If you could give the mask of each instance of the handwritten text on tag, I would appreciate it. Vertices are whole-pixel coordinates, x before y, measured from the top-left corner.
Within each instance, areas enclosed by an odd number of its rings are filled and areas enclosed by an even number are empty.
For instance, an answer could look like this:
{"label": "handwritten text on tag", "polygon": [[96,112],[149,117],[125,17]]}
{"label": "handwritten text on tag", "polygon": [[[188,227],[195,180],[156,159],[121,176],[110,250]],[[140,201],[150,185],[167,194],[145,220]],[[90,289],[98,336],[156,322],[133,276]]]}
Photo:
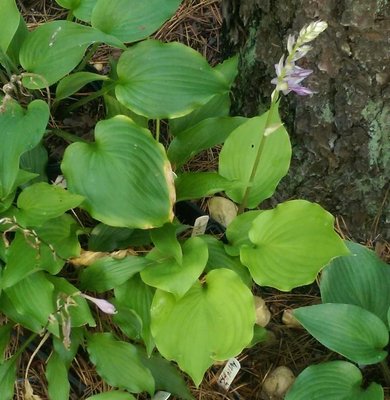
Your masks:
{"label": "handwritten text on tag", "polygon": [[233,358],[229,359],[217,381],[218,385],[223,388],[223,389],[228,390],[231,384],[239,371],[241,367],[239,362],[236,358]]}

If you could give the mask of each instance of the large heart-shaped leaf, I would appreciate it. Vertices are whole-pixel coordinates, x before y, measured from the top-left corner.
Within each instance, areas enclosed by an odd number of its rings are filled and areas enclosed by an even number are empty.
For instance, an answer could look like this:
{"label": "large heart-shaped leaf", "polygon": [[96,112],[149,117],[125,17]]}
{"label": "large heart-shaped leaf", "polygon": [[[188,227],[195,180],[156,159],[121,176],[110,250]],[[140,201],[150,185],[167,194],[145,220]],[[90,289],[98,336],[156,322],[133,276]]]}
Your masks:
{"label": "large heart-shaped leaf", "polygon": [[87,349],[92,363],[96,366],[97,371],[102,378],[110,385],[136,393],[147,391],[151,394],[154,392],[154,380],[151,373],[143,364],[137,352],[136,348],[132,344],[121,341],[115,340],[112,334],[108,333],[97,333],[89,336]]}
{"label": "large heart-shaped leaf", "polygon": [[288,291],[295,287],[312,283],[320,270],[334,257],[349,254],[348,250],[343,242],[333,229],[334,217],[317,204],[301,200],[295,200],[280,204],[274,209],[261,212],[253,221],[249,236],[252,245],[242,245],[240,252],[241,262],[248,267],[255,282],[260,285],[274,287],[280,290]]}
{"label": "large heart-shaped leaf", "polygon": [[222,74],[210,67],[205,58],[194,50],[180,43],[163,43],[153,40],[146,40],[130,48],[121,55],[117,67],[118,81],[115,90],[116,95],[119,101],[138,114],[151,118],[170,118],[182,116],[189,113],[197,107],[209,101],[214,95],[228,91],[228,85]]}
{"label": "large heart-shaped leaf", "polygon": [[111,226],[139,228],[144,229],[160,226],[173,219],[172,207],[175,197],[172,172],[163,147],[155,141],[148,130],[140,127],[127,117],[118,116],[108,120],[101,121],[96,125],[95,134],[96,142],[91,144],[83,143],[75,143],[69,146],[66,150],[61,167],[68,183],[69,190],[84,196],[86,201],[81,205],[95,218]]}
{"label": "large heart-shaped leaf", "polygon": [[245,123],[248,119],[241,117],[224,117],[207,118],[192,126],[187,129],[178,133],[171,143],[168,150],[168,156],[170,160],[177,168],[181,166],[189,159],[203,150],[213,147],[224,142],[227,138],[236,128]]}
{"label": "large heart-shaped leaf", "polygon": [[167,359],[176,361],[182,369],[190,375],[198,387],[206,370],[217,360],[226,360],[240,353],[243,349],[252,340],[255,315],[253,297],[250,291],[234,272],[226,269],[218,269],[210,272],[206,277],[205,283],[197,282],[179,301],[171,294],[157,289],[152,306],[152,331],[157,347],[162,355]]}
{"label": "large heart-shaped leaf", "polygon": [[280,125],[280,127],[269,136],[264,136],[268,116],[268,112],[261,116],[252,118],[244,124],[234,130],[226,140],[219,157],[219,173],[226,178],[233,181],[236,180],[242,183],[241,185],[226,191],[227,195],[233,200],[238,203],[242,202],[246,189],[249,184],[252,172],[259,147],[263,147],[260,160],[257,169],[249,194],[247,206],[250,208],[254,208],[265,199],[271,197],[277,185],[283,176],[288,172],[291,156],[291,146],[288,134],[282,125],[278,115],[273,115],[269,123],[273,125]]}
{"label": "large heart-shaped leaf", "polygon": [[5,54],[18,28],[20,19],[20,15],[18,9],[16,5],[15,0],[2,0],[1,2],[0,25],[2,29],[2,32],[0,36],[0,50]]}
{"label": "large heart-shaped leaf", "polygon": [[332,261],[324,270],[321,276],[321,295],[323,303],[339,303],[354,304],[366,309],[377,315],[383,322],[387,324],[387,312],[390,306],[390,268],[372,251],[359,244],[346,241],[347,246],[351,252],[351,255],[340,257]]}
{"label": "large heart-shaped leaf", "polygon": [[16,188],[15,186],[19,172],[19,163],[21,155],[25,152],[35,147],[43,137],[49,117],[49,109],[46,103],[40,100],[36,100],[29,104],[26,111],[17,103],[13,101],[8,101],[4,112],[0,113],[0,201],[4,201]]}
{"label": "large heart-shaped leaf", "polygon": [[39,182],[41,183],[36,183],[24,189],[18,198],[17,205],[20,210],[19,217],[26,226],[42,225],[45,222],[53,218],[59,217],[64,214],[67,210],[74,208],[80,205],[84,199],[82,196],[73,194],[59,186],[49,184],[45,182]]}
{"label": "large heart-shaped leaf", "polygon": [[371,383],[368,387],[362,388],[363,379],[360,370],[351,363],[343,361],[333,361],[321,364],[309,366],[299,375],[291,388],[286,395],[285,400],[300,400],[305,399],[328,400],[383,400],[383,390],[381,386],[375,383]]}
{"label": "large heart-shaped leaf", "polygon": [[146,2],[141,2],[137,0],[117,0],[111,3],[104,0],[98,0],[96,5],[93,10],[91,24],[96,28],[107,34],[112,35],[124,42],[134,42],[146,38],[159,28],[162,24],[172,16],[182,1],[183,0],[149,0]]}
{"label": "large heart-shaped leaf", "polygon": [[96,29],[69,21],[62,20],[49,22],[41,25],[31,33],[24,42],[20,54],[20,60],[21,64],[26,71],[36,75],[24,78],[23,82],[26,87],[34,89],[41,88],[52,85],[74,69],[82,59],[87,48],[92,44],[98,42],[103,42],[118,47],[123,47],[123,44],[117,39],[103,33]]}
{"label": "large heart-shaped leaf", "polygon": [[294,317],[323,345],[357,363],[366,365],[378,363],[387,357],[387,352],[383,350],[389,340],[389,333],[387,327],[377,316],[366,310],[358,306],[347,304],[328,303],[299,308],[293,311]]}
{"label": "large heart-shaped leaf", "polygon": [[146,258],[153,263],[141,272],[141,277],[144,282],[149,285],[166,291],[172,293],[177,297],[181,297],[187,292],[202,273],[206,265],[208,257],[208,251],[206,243],[199,237],[194,237],[187,240],[182,246],[183,254],[182,262],[178,263],[173,257],[168,257],[163,253],[157,249],[150,252]]}

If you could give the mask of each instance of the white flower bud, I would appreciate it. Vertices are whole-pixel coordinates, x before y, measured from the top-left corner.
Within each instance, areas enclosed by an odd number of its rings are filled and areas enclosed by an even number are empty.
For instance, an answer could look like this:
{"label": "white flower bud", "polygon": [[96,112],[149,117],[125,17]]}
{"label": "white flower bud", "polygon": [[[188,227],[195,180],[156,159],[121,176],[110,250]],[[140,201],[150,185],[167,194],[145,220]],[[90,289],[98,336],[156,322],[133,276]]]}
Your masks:
{"label": "white flower bud", "polygon": [[319,20],[311,23],[308,25],[302,28],[299,35],[298,42],[301,44],[307,43],[313,40],[328,27],[328,24],[324,21]]}

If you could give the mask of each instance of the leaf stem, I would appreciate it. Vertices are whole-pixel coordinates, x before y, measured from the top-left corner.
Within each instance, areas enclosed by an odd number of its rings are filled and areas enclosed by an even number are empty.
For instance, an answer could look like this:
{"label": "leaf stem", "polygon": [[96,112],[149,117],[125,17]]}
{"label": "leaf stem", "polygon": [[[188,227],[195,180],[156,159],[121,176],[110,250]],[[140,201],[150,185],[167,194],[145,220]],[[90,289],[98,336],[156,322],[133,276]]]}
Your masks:
{"label": "leaf stem", "polygon": [[160,136],[160,119],[156,119],[156,141],[159,142]]}
{"label": "leaf stem", "polygon": [[72,143],[79,142],[89,143],[88,141],[76,135],[65,131],[60,129],[49,129],[51,130],[47,130],[46,133],[50,133],[55,135],[56,136],[61,138],[68,142]]}
{"label": "leaf stem", "polygon": [[242,201],[238,208],[238,215],[242,214],[245,210],[247,206],[249,198],[250,191],[252,187],[258,168],[261,158],[262,154],[263,154],[268,135],[265,135],[265,132],[270,128],[273,114],[278,104],[278,93],[273,92],[272,99],[269,111],[268,112],[267,119],[265,124],[264,129],[260,142],[256,156],[248,183],[246,187]]}
{"label": "leaf stem", "polygon": [[111,90],[115,85],[116,84],[110,84],[95,92],[89,95],[84,98],[79,100],[65,109],[65,113],[68,113],[101,96],[102,96]]}

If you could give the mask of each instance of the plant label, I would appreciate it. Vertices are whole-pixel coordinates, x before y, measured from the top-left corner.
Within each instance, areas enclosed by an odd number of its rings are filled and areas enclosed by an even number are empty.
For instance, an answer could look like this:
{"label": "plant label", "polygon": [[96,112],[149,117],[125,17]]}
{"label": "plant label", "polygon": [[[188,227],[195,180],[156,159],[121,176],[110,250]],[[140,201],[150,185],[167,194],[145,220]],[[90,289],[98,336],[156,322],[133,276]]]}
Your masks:
{"label": "plant label", "polygon": [[217,382],[219,386],[225,390],[228,390],[231,384],[239,371],[241,367],[239,362],[236,358],[233,358],[229,359],[222,372]]}
{"label": "plant label", "polygon": [[191,236],[192,237],[202,235],[205,233],[209,219],[209,217],[208,215],[205,215],[198,217],[195,221]]}
{"label": "plant label", "polygon": [[153,400],[168,400],[171,395],[171,393],[163,391],[158,391],[154,396],[152,399]]}

